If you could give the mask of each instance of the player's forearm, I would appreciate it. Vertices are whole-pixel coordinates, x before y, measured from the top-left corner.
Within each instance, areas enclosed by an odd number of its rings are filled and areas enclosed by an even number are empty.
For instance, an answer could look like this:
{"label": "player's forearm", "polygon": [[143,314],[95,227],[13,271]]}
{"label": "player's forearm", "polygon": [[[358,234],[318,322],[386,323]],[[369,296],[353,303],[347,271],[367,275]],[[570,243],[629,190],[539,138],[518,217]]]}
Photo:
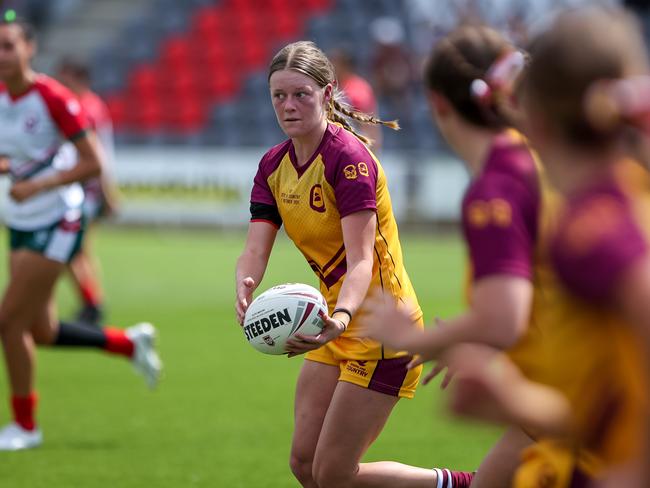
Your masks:
{"label": "player's forearm", "polygon": [[510,348],[516,341],[518,336],[511,331],[516,329],[501,321],[482,318],[474,311],[470,311],[451,320],[443,322],[440,326],[427,328],[421,333],[414,330],[406,349],[411,353],[426,356],[431,356],[456,345],[463,343],[479,343],[502,349]]}
{"label": "player's forearm", "polygon": [[570,439],[573,434],[571,408],[569,402],[562,394],[546,385],[526,381],[513,388],[512,394],[514,401],[513,421],[542,434],[558,438]]}
{"label": "player's forearm", "polygon": [[467,342],[477,342],[501,349],[511,348],[519,339],[522,326],[518,318],[504,314],[491,314],[487,311],[473,309],[440,327],[441,332],[445,333],[449,345]]}
{"label": "player's forearm", "polygon": [[340,291],[336,306],[337,307],[348,309],[354,315],[366,296],[369,288],[372,277],[372,269],[373,263],[372,259],[364,259],[352,264],[348,270]]}
{"label": "player's forearm", "polygon": [[56,187],[70,184],[76,182],[82,182],[86,180],[100,175],[101,171],[101,166],[99,162],[96,158],[90,158],[86,160],[80,160],[76,166],[68,170],[58,172],[41,179],[36,180],[41,190],[49,190]]}
{"label": "player's forearm", "polygon": [[256,288],[259,285],[264,275],[268,262],[268,257],[260,253],[257,253],[252,250],[245,250],[238,260],[236,268],[236,283],[240,283],[245,278],[250,277],[254,280]]}

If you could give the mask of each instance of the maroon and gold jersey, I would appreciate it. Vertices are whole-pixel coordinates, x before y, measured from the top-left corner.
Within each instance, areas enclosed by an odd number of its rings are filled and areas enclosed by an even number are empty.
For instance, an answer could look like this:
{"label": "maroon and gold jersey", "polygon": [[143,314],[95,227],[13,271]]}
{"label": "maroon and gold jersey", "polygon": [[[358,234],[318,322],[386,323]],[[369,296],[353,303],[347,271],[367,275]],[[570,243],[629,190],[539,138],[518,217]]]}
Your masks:
{"label": "maroon and gold jersey", "polygon": [[558,286],[549,268],[546,244],[559,199],[545,182],[540,167],[523,137],[514,131],[508,131],[497,138],[490,150],[481,172],[474,178],[467,190],[462,204],[462,225],[470,263],[469,270],[468,298],[472,285],[487,277],[499,275],[519,277],[531,281],[534,288],[533,300],[528,330],[522,339],[509,352],[510,356],[530,379],[536,379],[542,338],[541,323]]}
{"label": "maroon and gold jersey", "polygon": [[650,226],[650,184],[644,188],[639,183],[648,182],[648,175],[634,162],[624,160],[608,178],[587,188],[569,200],[551,247],[555,270],[567,289],[566,302],[555,308],[554,319],[558,326],[550,337],[549,354],[558,351],[548,362],[549,381],[567,395],[574,408],[577,427],[582,443],[609,465],[626,461],[639,452],[645,408],[647,384],[633,327],[625,321],[614,305],[621,278],[633,265],[647,255]]}
{"label": "maroon and gold jersey", "polygon": [[628,463],[640,455],[645,431],[645,417],[647,401],[647,385],[640,353],[633,329],[615,309],[614,300],[621,278],[625,272],[647,253],[650,228],[650,185],[647,174],[636,162],[621,162],[608,178],[590,186],[568,200],[549,245],[554,270],[564,286],[544,315],[544,354],[540,356],[541,381],[557,389],[566,396],[572,408],[575,436],[570,442],[553,439],[543,439],[525,451],[514,485],[518,488],[542,485],[557,488],[586,485],[586,478],[596,478],[608,469]]}
{"label": "maroon and gold jersey", "polygon": [[[259,204],[276,208],[281,220],[272,219],[277,224],[284,224],[286,232],[302,253],[320,281],[320,288],[328,303],[331,312],[335,305],[347,270],[346,255],[341,224],[342,218],[359,211],[372,210],[376,215],[377,227],[374,246],[374,260],[371,287],[378,287],[398,300],[416,302],[416,296],[403,264],[402,252],[384,171],[375,156],[350,132],[335,124],[329,124],[319,146],[308,162],[298,168],[293,143],[289,140],[271,149],[261,160],[252,191],[251,202],[252,207]],[[363,303],[343,337],[360,337],[357,318],[365,314]],[[373,341],[370,348],[363,357],[368,359],[384,357],[383,347]],[[420,318],[421,312],[417,309],[414,319]],[[252,220],[256,220],[255,211]]]}

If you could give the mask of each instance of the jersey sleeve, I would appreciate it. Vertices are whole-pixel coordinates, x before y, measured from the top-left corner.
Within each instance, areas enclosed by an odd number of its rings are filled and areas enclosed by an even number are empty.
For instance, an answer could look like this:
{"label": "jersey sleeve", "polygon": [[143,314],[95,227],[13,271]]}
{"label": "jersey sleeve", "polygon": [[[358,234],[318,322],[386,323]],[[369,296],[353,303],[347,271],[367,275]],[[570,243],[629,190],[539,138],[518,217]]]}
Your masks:
{"label": "jersey sleeve", "polygon": [[529,279],[533,278],[533,262],[539,207],[539,193],[533,191],[523,184],[505,176],[496,176],[480,188],[469,195],[463,206],[463,228],[473,270],[473,278],[475,282],[485,277],[495,275],[508,275]]}
{"label": "jersey sleeve", "polygon": [[552,255],[553,263],[559,276],[571,292],[585,299],[595,301],[611,301],[623,274],[647,253],[647,242],[631,214],[623,203],[611,200],[601,199],[570,213],[560,226],[552,245]]}
{"label": "jersey sleeve", "polygon": [[264,221],[280,227],[282,223],[276,201],[268,182],[268,168],[269,162],[266,154],[260,162],[257,172],[254,179],[250,202],[251,222],[256,222]]}
{"label": "jersey sleeve", "polygon": [[84,136],[89,127],[89,122],[86,114],[77,98],[68,90],[64,86],[59,86],[49,85],[42,85],[40,90],[52,118],[62,134],[68,139],[73,141],[78,138]]}
{"label": "jersey sleeve", "polygon": [[378,166],[367,149],[359,143],[359,147],[346,148],[339,156],[336,164],[332,166],[327,179],[333,187],[338,211],[341,217],[365,210],[377,210],[377,197],[376,192],[378,176]]}

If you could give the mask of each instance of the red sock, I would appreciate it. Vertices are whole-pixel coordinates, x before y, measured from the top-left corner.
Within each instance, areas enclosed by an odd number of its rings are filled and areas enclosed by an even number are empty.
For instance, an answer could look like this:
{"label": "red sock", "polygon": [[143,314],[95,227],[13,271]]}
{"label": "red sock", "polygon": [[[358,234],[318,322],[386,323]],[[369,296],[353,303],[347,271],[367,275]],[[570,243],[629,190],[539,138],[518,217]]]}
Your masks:
{"label": "red sock", "polygon": [[99,292],[99,288],[96,283],[92,280],[87,280],[78,284],[78,288],[82,298],[85,304],[90,306],[97,307],[101,304],[101,297]]}
{"label": "red sock", "polygon": [[37,402],[37,396],[36,392],[33,392],[26,397],[12,396],[11,401],[15,422],[24,429],[29,430],[34,430],[35,426],[35,421],[34,414]]}
{"label": "red sock", "polygon": [[453,486],[455,488],[469,488],[474,475],[474,473],[454,471],[451,471],[447,469],[436,469],[433,470],[436,472],[438,479],[438,486],[442,488],[449,488]]}
{"label": "red sock", "polygon": [[134,345],[130,338],[128,338],[122,329],[112,328],[104,328],[103,330],[106,337],[106,342],[104,349],[109,352],[116,354],[120,354],[132,358],[134,351]]}

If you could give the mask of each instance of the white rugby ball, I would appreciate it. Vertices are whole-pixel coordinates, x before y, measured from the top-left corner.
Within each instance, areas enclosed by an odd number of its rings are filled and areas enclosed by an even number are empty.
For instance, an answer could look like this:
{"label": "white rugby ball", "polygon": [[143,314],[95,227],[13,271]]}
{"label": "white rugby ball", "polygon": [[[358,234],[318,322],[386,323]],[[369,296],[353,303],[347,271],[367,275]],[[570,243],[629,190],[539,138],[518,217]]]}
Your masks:
{"label": "white rugby ball", "polygon": [[248,341],[254,348],[263,353],[277,355],[286,353],[285,348],[286,342],[296,333],[307,335],[316,335],[320,333],[323,327],[322,315],[327,312],[327,303],[320,291],[313,287],[305,284],[288,283],[273,287],[258,296],[249,306],[245,315],[243,330]]}

